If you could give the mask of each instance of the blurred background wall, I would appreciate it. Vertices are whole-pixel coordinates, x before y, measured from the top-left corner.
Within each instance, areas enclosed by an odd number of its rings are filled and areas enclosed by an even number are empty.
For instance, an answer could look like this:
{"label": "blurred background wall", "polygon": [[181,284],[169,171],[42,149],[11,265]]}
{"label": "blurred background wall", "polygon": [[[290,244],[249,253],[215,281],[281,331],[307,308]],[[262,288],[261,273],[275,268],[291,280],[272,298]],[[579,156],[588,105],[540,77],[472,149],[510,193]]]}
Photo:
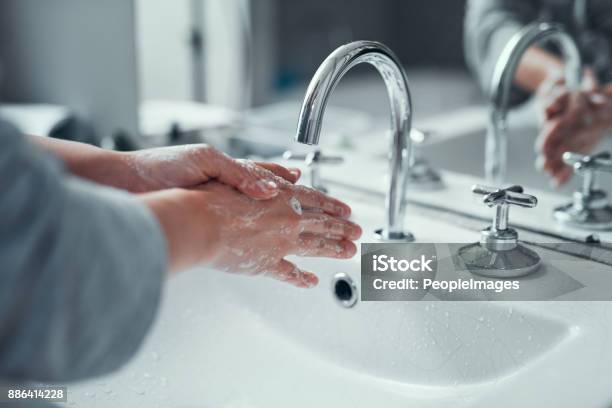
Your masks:
{"label": "blurred background wall", "polygon": [[[420,112],[432,112],[458,105],[477,94],[464,66],[462,44],[462,24],[465,0],[403,1],[399,0],[89,0],[3,0],[0,5],[0,59],[4,66],[4,79],[0,88],[3,103],[51,103],[67,107],[75,115],[90,123],[98,138],[124,132],[137,139],[143,128],[143,117],[159,116],[160,110],[143,115],[143,102],[154,100],[190,103],[161,111],[175,113],[162,120],[172,124],[190,119],[192,127],[204,126],[191,119],[206,116],[208,106],[222,107],[238,112],[284,100],[299,101],[308,81],[322,60],[336,47],[357,39],[378,40],[390,46],[409,70],[409,78],[419,96]],[[336,96],[341,104],[386,115],[385,91],[379,83],[363,79],[355,92]],[[350,78],[372,78],[372,71],[360,66]]]}
{"label": "blurred background wall", "polygon": [[134,38],[134,6],[131,1],[119,0],[56,0],[50,1],[28,0],[5,0],[0,3],[0,57],[3,67],[3,78],[0,87],[0,96],[3,102],[34,103],[48,103],[66,106],[78,117],[92,125],[98,134],[108,134],[126,132],[134,134],[138,132],[137,106],[138,100],[136,61],[136,50]]}
{"label": "blurred background wall", "polygon": [[278,51],[279,69],[278,76],[282,79],[303,79],[309,77],[329,52],[341,44],[360,39],[374,39],[387,44],[407,67],[464,67],[462,43],[462,23],[465,5],[465,0],[448,1],[444,0],[412,1],[392,0],[337,0],[333,1],[319,0],[311,0],[307,2],[296,0],[278,0]]}

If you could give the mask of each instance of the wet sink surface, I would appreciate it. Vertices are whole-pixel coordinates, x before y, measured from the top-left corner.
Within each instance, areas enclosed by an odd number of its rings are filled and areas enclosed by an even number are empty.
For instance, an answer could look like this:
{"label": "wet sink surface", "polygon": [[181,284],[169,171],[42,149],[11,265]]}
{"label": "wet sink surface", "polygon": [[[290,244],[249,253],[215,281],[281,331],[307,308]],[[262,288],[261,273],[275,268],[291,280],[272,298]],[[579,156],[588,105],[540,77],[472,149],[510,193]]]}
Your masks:
{"label": "wet sink surface", "polygon": [[[331,277],[339,272],[348,274],[360,288],[360,263],[359,254],[349,262],[319,259],[295,259],[303,268],[317,272],[321,278],[320,287],[308,292],[297,292],[291,288],[262,280],[254,282],[236,279],[231,286],[237,302],[241,302],[276,329],[317,353],[346,367],[389,379],[414,384],[438,385],[476,383],[496,378],[517,370],[571,334],[568,327],[553,319],[549,319],[516,310],[516,306],[503,303],[449,302],[424,301],[420,302],[358,302],[355,307],[347,309],[340,306],[332,294]],[[413,217],[410,224],[411,230],[420,242],[439,242],[450,236],[459,241],[469,242],[477,240],[478,234],[432,220]],[[382,212],[375,212],[364,206],[354,206],[355,218],[366,231],[375,229]],[[290,305],[292,314],[277,305]],[[366,234],[362,242],[373,242]]]}
{"label": "wet sink surface", "polygon": [[[169,283],[158,321],[138,356],[119,373],[107,378],[70,387],[69,399],[73,405],[91,407],[122,407],[145,406],[182,407],[220,406],[241,407],[319,406],[358,407],[384,406],[388,407],[505,406],[515,406],[534,401],[515,389],[526,377],[533,380],[521,386],[525,393],[534,387],[557,393],[560,406],[575,406],[576,399],[556,389],[560,376],[569,381],[585,381],[580,371],[591,368],[597,379],[590,387],[599,387],[600,380],[612,380],[611,374],[601,370],[612,363],[610,356],[600,352],[607,346],[608,316],[612,326],[612,310],[607,304],[503,302],[360,302],[352,309],[341,308],[333,297],[330,285],[333,274],[344,271],[359,284],[359,264],[356,258],[350,261],[300,259],[300,265],[319,274],[322,283],[313,290],[300,290],[273,280],[248,278],[200,269],[186,272]],[[462,243],[477,239],[477,233],[430,219],[413,217],[409,226],[420,241],[441,243],[450,235]],[[354,217],[367,231],[380,225],[382,211],[369,204],[354,204]],[[591,390],[591,402],[609,395]],[[504,393],[510,393],[500,404],[497,398]],[[572,369],[559,372],[567,364]]]}

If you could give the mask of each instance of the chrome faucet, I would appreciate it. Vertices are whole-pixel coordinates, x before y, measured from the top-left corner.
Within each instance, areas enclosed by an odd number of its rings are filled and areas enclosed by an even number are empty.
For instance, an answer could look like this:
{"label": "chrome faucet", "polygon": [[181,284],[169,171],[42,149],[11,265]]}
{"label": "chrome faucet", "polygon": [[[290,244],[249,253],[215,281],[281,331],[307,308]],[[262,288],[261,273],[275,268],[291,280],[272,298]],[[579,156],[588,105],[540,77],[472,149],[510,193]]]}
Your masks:
{"label": "chrome faucet", "polygon": [[546,23],[533,23],[523,28],[512,37],[502,51],[496,63],[493,73],[490,92],[491,104],[488,128],[487,132],[485,158],[485,176],[488,181],[496,185],[503,183],[506,176],[507,156],[507,118],[509,98],[517,67],[525,51],[539,41],[546,39],[553,40],[561,50],[565,61],[564,73],[566,84],[569,89],[578,89],[581,78],[581,60],[579,51],[574,41],[560,26]]}
{"label": "chrome faucet", "polygon": [[392,136],[390,152],[390,183],[386,197],[387,225],[376,232],[381,239],[390,240],[410,241],[414,239],[411,233],[404,231],[405,199],[409,169],[409,160],[412,144],[410,138],[412,107],[411,97],[405,72],[401,64],[391,50],[381,43],[370,41],[357,41],[339,47],[326,58],[316,72],[307,89],[300,113],[295,140],[303,144],[318,145],[325,108],[330,95],[341,78],[356,65],[366,63],[375,67],[382,77],[386,86],[391,106],[391,128]]}

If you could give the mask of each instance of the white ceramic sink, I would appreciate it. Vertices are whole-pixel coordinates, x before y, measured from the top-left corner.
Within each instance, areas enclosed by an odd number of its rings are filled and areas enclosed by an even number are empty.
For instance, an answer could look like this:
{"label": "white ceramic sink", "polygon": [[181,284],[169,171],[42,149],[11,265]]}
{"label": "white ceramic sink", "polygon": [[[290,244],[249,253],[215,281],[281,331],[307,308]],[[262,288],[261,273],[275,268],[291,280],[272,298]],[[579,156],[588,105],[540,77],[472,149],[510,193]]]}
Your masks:
{"label": "white ceramic sink", "polygon": [[[117,374],[69,388],[70,406],[97,407],[304,407],[323,406],[346,407],[429,407],[466,406],[499,407],[532,406],[535,398],[547,407],[599,406],[611,402],[612,360],[612,308],[608,303],[566,302],[360,302],[351,309],[341,308],[333,297],[330,286],[332,275],[345,271],[359,286],[359,262],[357,257],[350,261],[299,259],[300,266],[320,274],[320,286],[310,290],[300,290],[273,280],[242,277],[201,269],[186,272],[169,283],[158,321],[138,356]],[[450,236],[457,243],[477,240],[477,233],[431,219],[413,216],[409,218],[411,230],[421,242],[446,242]],[[335,191],[353,205],[355,220],[364,227],[366,242],[370,237],[368,232],[382,223],[382,205],[350,197],[348,193]],[[559,383],[576,385],[572,387],[558,387]]]}
{"label": "white ceramic sink", "polygon": [[[570,331],[556,321],[514,312],[515,307],[506,308],[501,304],[422,302],[359,302],[352,310],[341,307],[332,294],[331,279],[337,272],[347,273],[360,288],[360,257],[356,257],[348,261],[317,259],[294,259],[305,269],[315,271],[322,278],[319,287],[310,291],[298,291],[264,280],[232,279],[230,291],[236,300],[260,316],[279,332],[297,341],[304,347],[344,367],[379,377],[411,384],[442,385],[461,383],[475,383],[499,377],[518,368],[564,339]],[[444,242],[451,236],[458,242],[470,242],[478,240],[478,234],[432,220],[413,216],[410,224],[411,230],[420,242]],[[355,218],[367,232],[376,229],[384,213],[363,205],[354,206]],[[362,242],[374,242],[367,233]],[[290,313],[278,305],[290,305]]]}

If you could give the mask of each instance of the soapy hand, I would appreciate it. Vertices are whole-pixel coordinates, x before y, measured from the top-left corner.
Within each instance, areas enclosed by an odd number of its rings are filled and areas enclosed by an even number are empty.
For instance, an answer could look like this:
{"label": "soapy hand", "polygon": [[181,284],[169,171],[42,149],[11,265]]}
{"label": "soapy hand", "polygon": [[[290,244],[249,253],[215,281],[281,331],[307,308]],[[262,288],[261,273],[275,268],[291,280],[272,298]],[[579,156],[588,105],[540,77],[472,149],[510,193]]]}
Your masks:
{"label": "soapy hand", "polygon": [[338,258],[351,258],[356,252],[354,241],[362,235],[360,227],[344,218],[350,214],[350,209],[346,204],[304,186],[297,186],[279,181],[282,190],[275,198],[264,201],[253,200],[226,186],[216,183],[209,183],[197,189],[207,194],[206,208],[212,215],[213,224],[208,227],[215,231],[215,247],[214,254],[206,263],[215,268],[235,273],[250,275],[261,275],[284,281],[299,287],[307,288],[317,284],[319,278],[314,274],[303,270],[283,257],[291,255]]}
{"label": "soapy hand", "polygon": [[[361,235],[361,228],[347,219],[350,214],[350,207],[340,201],[305,186],[295,185],[277,176],[272,176],[279,187],[279,193],[274,197],[265,201],[253,199],[226,185],[212,181],[191,189],[169,189],[139,195],[158,219],[166,237],[170,270],[174,271],[197,265],[203,265],[235,273],[266,276],[287,282],[299,287],[310,287],[317,284],[318,279],[313,273],[305,271],[283,258],[288,255],[340,258],[351,258],[356,252],[355,240]],[[255,172],[268,172],[258,167]]]}
{"label": "soapy hand", "polygon": [[[298,169],[289,169],[273,163],[256,163],[244,160],[236,160],[212,147],[204,144],[187,145],[148,149],[123,154],[123,159],[130,169],[130,190],[136,192],[144,192],[176,187],[190,188],[214,180],[233,187],[250,197],[257,199],[269,199],[279,193],[279,187],[274,176],[278,176],[294,184],[299,179],[300,173]],[[257,171],[258,167],[270,170],[263,172]]]}

